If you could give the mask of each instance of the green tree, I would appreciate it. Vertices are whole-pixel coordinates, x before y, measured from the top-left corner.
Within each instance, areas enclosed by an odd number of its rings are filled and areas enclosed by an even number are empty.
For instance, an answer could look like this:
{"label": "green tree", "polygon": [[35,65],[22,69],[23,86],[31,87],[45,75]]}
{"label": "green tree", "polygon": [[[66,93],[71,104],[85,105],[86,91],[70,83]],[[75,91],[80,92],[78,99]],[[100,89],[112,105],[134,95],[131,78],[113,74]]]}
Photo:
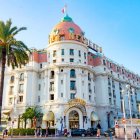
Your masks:
{"label": "green tree", "polygon": [[[0,59],[1,69],[0,86],[0,112],[1,112],[2,102],[3,95],[4,77],[6,63],[8,66],[12,66],[13,70],[16,67],[22,67],[20,66],[27,64],[29,60],[29,55],[27,54],[31,52],[30,51],[26,45],[21,41],[16,39],[15,37],[20,31],[25,30],[26,30],[26,27],[17,28],[16,26],[12,27],[12,23],[11,20],[9,20],[5,23],[2,21],[0,21]],[[1,124],[1,113],[0,114],[0,126]]]}
{"label": "green tree", "polygon": [[24,128],[26,128],[26,123],[27,119],[30,119],[31,121],[31,127],[33,127],[33,120],[34,118],[38,119],[38,118],[42,117],[42,113],[39,111],[37,107],[28,107],[25,111],[25,113],[23,113],[22,117],[24,120],[25,124]]}

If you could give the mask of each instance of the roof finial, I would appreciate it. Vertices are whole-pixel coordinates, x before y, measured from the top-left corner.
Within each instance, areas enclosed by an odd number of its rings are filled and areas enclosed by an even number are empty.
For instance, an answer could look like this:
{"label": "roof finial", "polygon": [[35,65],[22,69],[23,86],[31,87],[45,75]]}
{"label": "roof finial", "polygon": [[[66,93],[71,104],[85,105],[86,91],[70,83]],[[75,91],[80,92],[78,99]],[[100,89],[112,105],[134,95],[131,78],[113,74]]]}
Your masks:
{"label": "roof finial", "polygon": [[67,15],[67,6],[66,3],[62,10],[62,13],[66,15]]}

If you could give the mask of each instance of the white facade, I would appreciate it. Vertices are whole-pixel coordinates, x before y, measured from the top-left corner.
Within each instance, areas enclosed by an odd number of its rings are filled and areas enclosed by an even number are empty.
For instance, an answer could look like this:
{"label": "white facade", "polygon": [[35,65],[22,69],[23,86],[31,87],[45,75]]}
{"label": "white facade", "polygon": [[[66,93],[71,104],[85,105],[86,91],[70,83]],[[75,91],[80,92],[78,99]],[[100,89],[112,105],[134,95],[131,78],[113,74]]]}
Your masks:
{"label": "white facade", "polygon": [[[43,50],[47,60],[46,62],[36,62],[33,56],[28,64],[24,67],[20,69],[11,70],[13,69],[7,67],[5,77],[4,85],[3,108],[2,106],[3,114],[8,115],[15,121],[14,125],[18,128],[18,117],[22,115],[27,107],[33,106],[37,106],[43,114],[43,118],[40,124],[42,128],[46,128],[47,126],[54,127],[60,130],[62,126],[68,128],[82,128],[86,129],[90,127],[96,127],[97,120],[100,119],[102,129],[105,130],[114,126],[114,119],[117,118],[117,119],[122,117],[122,110],[121,102],[122,98],[121,92],[125,87],[128,83],[131,87],[130,92],[133,87],[135,90],[133,97],[132,95],[131,102],[132,114],[135,114],[135,117],[138,117],[139,113],[138,107],[140,99],[140,82],[135,80],[131,80],[122,74],[120,74],[117,72],[110,72],[113,71],[102,62],[108,60],[100,54],[100,65],[95,66],[89,64],[88,60],[89,50],[86,44],[73,40],[61,40],[49,44],[47,48]],[[125,100],[125,104],[127,117],[129,117],[128,97],[126,95]],[[71,113],[75,114],[74,118],[71,117]],[[49,121],[48,115],[53,116]],[[98,53],[93,54],[98,57]],[[23,124],[20,124],[20,127],[23,127]],[[10,78],[13,76],[13,80]]]}

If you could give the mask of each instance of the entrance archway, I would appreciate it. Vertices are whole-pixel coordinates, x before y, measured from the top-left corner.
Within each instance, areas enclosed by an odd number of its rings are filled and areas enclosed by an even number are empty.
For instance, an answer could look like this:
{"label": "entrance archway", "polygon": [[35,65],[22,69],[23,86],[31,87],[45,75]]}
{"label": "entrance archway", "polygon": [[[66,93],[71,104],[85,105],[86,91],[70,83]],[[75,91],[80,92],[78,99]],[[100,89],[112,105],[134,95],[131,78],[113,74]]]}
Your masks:
{"label": "entrance archway", "polygon": [[73,110],[69,113],[69,128],[72,129],[77,128],[78,130],[79,126],[79,115],[77,111]]}

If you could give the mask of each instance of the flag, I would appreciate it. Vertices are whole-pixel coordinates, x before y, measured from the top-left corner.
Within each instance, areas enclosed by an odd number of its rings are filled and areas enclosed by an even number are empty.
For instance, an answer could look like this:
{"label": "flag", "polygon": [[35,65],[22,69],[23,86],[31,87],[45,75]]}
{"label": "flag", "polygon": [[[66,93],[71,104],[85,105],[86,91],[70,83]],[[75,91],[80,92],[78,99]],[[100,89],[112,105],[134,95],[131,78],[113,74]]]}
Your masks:
{"label": "flag", "polygon": [[65,5],[62,10],[63,15],[65,13],[66,13],[67,6]]}

